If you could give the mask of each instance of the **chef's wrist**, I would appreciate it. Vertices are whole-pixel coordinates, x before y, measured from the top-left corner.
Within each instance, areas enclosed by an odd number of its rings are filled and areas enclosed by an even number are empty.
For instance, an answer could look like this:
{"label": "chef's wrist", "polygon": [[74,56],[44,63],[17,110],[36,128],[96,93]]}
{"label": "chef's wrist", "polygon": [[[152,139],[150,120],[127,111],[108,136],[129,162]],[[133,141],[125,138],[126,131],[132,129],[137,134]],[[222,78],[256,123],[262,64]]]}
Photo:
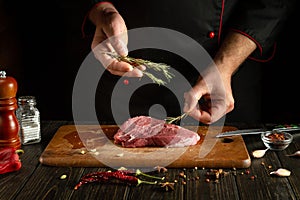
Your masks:
{"label": "chef's wrist", "polygon": [[224,78],[226,79],[230,79],[236,71],[238,68],[238,66],[233,66],[232,63],[223,62],[219,60],[216,60],[215,58],[214,62],[216,66],[217,72],[221,74],[220,75],[224,80]]}

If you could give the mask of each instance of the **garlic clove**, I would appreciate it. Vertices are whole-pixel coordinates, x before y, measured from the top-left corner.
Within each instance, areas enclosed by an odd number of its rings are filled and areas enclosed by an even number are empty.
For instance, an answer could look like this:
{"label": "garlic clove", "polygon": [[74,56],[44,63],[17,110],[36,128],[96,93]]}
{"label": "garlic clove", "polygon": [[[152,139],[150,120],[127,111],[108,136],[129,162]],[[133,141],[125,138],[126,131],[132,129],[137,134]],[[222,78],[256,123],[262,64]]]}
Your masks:
{"label": "garlic clove", "polygon": [[290,176],[291,175],[291,171],[287,170],[288,169],[279,168],[278,170],[270,172],[270,175],[274,175],[272,174],[279,176]]}
{"label": "garlic clove", "polygon": [[285,156],[295,156],[300,157],[300,151],[296,151],[295,153],[287,155]]}
{"label": "garlic clove", "polygon": [[268,149],[263,149],[265,150],[256,150],[252,152],[253,157],[255,158],[259,158],[263,157]]}

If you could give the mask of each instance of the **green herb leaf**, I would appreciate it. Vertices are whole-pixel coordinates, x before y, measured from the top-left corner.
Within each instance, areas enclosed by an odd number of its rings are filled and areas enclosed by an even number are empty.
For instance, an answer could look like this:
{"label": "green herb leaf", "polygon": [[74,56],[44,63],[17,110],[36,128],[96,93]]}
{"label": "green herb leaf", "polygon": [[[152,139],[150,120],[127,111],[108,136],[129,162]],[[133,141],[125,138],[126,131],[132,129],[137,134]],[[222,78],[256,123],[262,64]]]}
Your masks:
{"label": "green herb leaf", "polygon": [[162,72],[162,73],[167,80],[169,82],[175,75],[170,72],[169,73],[170,67],[170,66],[166,64],[162,63],[157,63],[147,60],[137,58],[133,58],[128,56],[121,56],[114,52],[101,52],[109,56],[116,59],[119,61],[122,61],[128,63],[134,67],[141,66],[141,65],[146,67],[145,71],[143,71],[141,72],[153,81],[153,82],[158,84],[159,85],[165,85],[168,83],[167,82],[153,75],[153,74],[146,70],[149,69],[151,69],[158,72]]}
{"label": "green herb leaf", "polygon": [[167,117],[165,120],[165,121],[167,124],[171,124],[175,122],[177,122],[182,119],[188,116],[188,113],[183,113],[182,115],[175,117]]}

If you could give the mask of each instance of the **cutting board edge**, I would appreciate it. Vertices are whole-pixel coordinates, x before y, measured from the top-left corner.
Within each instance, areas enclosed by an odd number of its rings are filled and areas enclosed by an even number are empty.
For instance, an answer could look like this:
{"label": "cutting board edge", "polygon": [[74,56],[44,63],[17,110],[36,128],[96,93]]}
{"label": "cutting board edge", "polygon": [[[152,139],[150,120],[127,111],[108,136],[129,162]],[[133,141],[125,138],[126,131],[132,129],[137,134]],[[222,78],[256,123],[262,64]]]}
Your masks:
{"label": "cutting board edge", "polygon": [[[226,165],[218,163],[211,164],[207,163],[203,164],[203,162],[195,163],[191,163],[186,165],[182,165],[174,163],[172,163],[164,167],[171,168],[193,168],[197,167],[204,168],[215,168],[230,169],[235,168],[239,169],[248,168],[251,166],[251,159],[246,159],[239,163],[240,162],[232,162],[232,164],[228,164]],[[107,167],[114,168],[114,166],[108,166],[100,162],[96,163],[97,162],[78,162],[76,163],[72,163],[72,167]],[[49,166],[64,167],[70,167],[70,164],[61,162],[53,162],[52,159],[40,157],[39,160],[41,164]],[[134,166],[126,166],[135,168],[140,167],[147,167],[149,166],[141,165],[138,165]],[[121,166],[115,166],[118,168]]]}

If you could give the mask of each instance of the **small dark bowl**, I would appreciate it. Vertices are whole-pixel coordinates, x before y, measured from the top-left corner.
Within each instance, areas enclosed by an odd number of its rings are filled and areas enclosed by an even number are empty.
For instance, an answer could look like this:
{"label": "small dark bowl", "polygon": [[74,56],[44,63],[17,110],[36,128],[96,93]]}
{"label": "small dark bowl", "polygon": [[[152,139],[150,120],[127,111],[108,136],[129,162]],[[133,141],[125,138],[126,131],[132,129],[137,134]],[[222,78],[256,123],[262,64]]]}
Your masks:
{"label": "small dark bowl", "polygon": [[261,138],[265,146],[271,150],[276,150],[278,151],[286,149],[292,141],[293,140],[293,136],[289,133],[280,131],[272,130],[274,131],[268,131],[266,132],[261,134]]}

